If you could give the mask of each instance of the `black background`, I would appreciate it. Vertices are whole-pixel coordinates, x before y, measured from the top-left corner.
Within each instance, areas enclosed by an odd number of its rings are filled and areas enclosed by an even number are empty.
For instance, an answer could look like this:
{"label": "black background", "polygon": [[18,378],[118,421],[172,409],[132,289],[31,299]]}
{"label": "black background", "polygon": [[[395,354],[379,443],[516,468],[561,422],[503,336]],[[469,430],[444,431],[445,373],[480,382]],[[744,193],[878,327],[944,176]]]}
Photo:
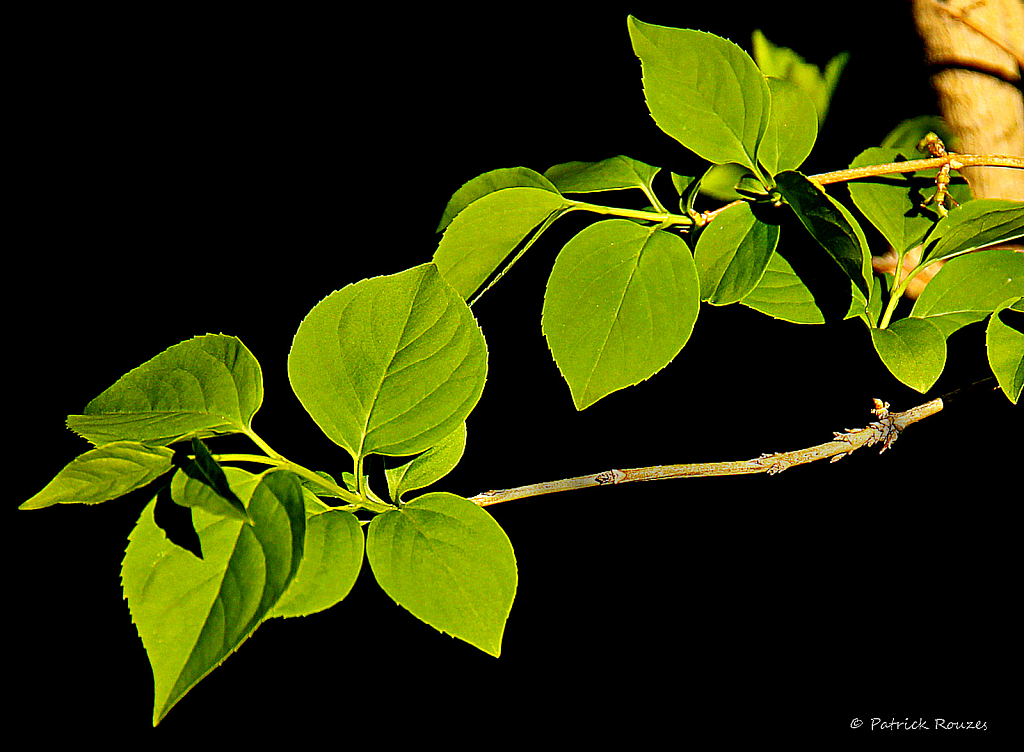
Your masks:
{"label": "black background", "polygon": [[[429,737],[461,746],[538,738],[556,742],[757,737],[766,739],[925,738],[930,743],[943,731],[870,731],[870,719],[987,721],[989,739],[1013,722],[997,679],[1020,668],[1009,652],[1011,599],[1019,599],[1006,519],[1021,485],[1011,452],[1020,415],[995,393],[965,403],[910,429],[893,449],[762,476],[642,484],[521,500],[491,509],[516,548],[521,583],[497,660],[422,624],[383,595],[366,568],[350,596],[330,612],[295,620],[271,620],[151,729],[151,671],[122,596],[118,570],[128,536],[146,498],[18,513],[5,522],[14,592],[6,611],[16,633],[13,720],[42,734],[129,734],[144,744],[294,732],[343,742],[367,731],[383,743]],[[738,4],[609,5],[598,10],[484,8],[458,12],[421,11],[188,13],[42,18],[25,31],[36,43],[24,63],[21,155],[29,164],[14,209],[26,228],[7,276],[13,419],[7,453],[11,511],[88,446],[62,423],[122,374],[171,345],[207,331],[238,335],[262,363],[267,398],[253,425],[278,451],[308,466],[337,473],[349,468],[347,455],[320,434],[288,387],[285,360],[295,328],[314,303],[346,284],[428,261],[436,245],[435,227],[448,198],[462,183],[489,169],[523,165],[542,171],[555,163],[625,154],[684,174],[699,169],[692,155],[661,133],[647,114],[625,18],[712,31],[747,47],[753,27],[820,64],[844,49],[854,53],[806,172],[841,168],[904,118],[937,111],[905,3],[843,5],[808,28],[794,2],[740,13]],[[859,322],[801,328],[737,307],[703,309],[690,342],[669,368],[577,414],[539,331],[544,282],[558,248],[583,224],[574,217],[561,221],[474,310],[490,346],[488,387],[469,421],[469,443],[461,465],[437,488],[463,494],[620,467],[744,458],[821,443],[835,430],[864,425],[874,396],[901,410],[925,400],[880,367]],[[974,325],[950,340],[950,366],[928,398],[985,375],[983,329]]]}

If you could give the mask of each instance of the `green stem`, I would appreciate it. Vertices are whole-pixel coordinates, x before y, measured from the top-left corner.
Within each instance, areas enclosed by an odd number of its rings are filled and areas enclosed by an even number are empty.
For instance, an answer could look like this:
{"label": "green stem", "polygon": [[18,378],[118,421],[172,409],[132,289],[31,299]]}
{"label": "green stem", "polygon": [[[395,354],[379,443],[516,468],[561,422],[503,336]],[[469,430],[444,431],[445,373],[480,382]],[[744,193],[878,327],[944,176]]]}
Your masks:
{"label": "green stem", "polygon": [[571,201],[571,209],[582,210],[604,215],[608,215],[653,222],[661,224],[691,226],[695,223],[690,217],[664,212],[652,212],[605,206],[579,201]]}

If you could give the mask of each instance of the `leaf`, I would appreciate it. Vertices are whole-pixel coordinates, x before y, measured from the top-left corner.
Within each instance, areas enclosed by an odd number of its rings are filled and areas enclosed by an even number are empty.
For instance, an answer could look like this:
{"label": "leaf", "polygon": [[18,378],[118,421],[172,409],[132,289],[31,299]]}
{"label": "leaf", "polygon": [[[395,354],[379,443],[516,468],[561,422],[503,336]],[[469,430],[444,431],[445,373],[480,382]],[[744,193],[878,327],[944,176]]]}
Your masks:
{"label": "leaf", "polygon": [[[856,206],[898,252],[903,252],[920,244],[936,225],[939,216],[932,206],[922,207],[923,200],[935,190],[935,169],[908,174],[894,174],[855,180],[848,183],[851,198]],[[850,168],[904,161],[904,156],[898,149],[873,147],[860,153],[850,164]],[[958,202],[968,202],[971,198],[970,190],[963,178],[952,172],[949,193]]]}
{"label": "leaf", "polygon": [[534,187],[512,187],[489,193],[474,201],[460,212],[447,227],[432,259],[442,274],[463,298],[468,299],[535,228],[555,213],[568,207],[570,203],[556,192]]}
{"label": "leaf", "polygon": [[771,115],[757,156],[770,174],[786,170],[794,170],[802,164],[811,152],[817,137],[818,123],[815,109],[811,101],[796,85],[780,78],[768,77],[768,83],[771,94]]}
{"label": "leaf", "polygon": [[849,59],[849,53],[841,53],[830,59],[823,72],[818,66],[806,62],[801,56],[791,49],[772,44],[760,30],[754,30],[752,37],[753,59],[766,76],[784,79],[798,87],[809,99],[815,109],[818,123],[824,122],[832,96],[842,71]]}
{"label": "leaf", "polygon": [[303,557],[295,576],[281,598],[267,617],[287,617],[306,616],[333,607],[347,596],[357,580],[362,564],[364,549],[364,535],[358,519],[348,511],[329,509],[311,514],[307,513]]}
{"label": "leaf", "polygon": [[548,178],[533,170],[525,167],[514,167],[493,170],[478,176],[467,182],[454,193],[445,208],[437,232],[444,230],[459,213],[480,198],[503,189],[515,187],[531,187],[557,193],[558,189]]}
{"label": "leaf", "polygon": [[989,321],[986,332],[987,354],[989,363],[1001,388],[1013,404],[1017,404],[1024,388],[1024,298],[1018,297],[1003,302],[993,313]]}
{"label": "leaf", "polygon": [[154,726],[183,696],[238,647],[264,619],[288,587],[302,559],[305,519],[301,487],[296,476],[274,470],[257,477],[233,467],[225,471],[234,491],[246,502],[252,525],[206,513],[201,509],[192,510],[194,527],[200,538],[204,556],[203,560],[171,543],[153,520],[155,499],[146,507],[131,534],[120,576],[131,614],[147,653],[154,672]]}
{"label": "leaf", "polygon": [[149,447],[137,442],[123,441],[108,444],[88,451],[74,459],[59,472],[42,490],[20,505],[18,509],[40,509],[56,504],[74,503],[95,504],[117,498],[146,485],[172,469],[173,450],[163,447]]}
{"label": "leaf", "polygon": [[747,54],[736,44],[710,33],[645,24],[630,16],[628,21],[633,50],[642,63],[644,91],[648,107],[659,128],[704,159],[717,164],[735,162],[757,172],[757,152],[768,122],[770,106],[770,93],[764,76]]}
{"label": "leaf", "polygon": [[428,486],[445,476],[457,465],[464,452],[467,434],[465,423],[438,444],[408,460],[386,462],[385,470],[390,496],[396,503],[407,492]]}
{"label": "leaf", "polygon": [[929,390],[941,374],[946,360],[946,345],[945,338],[940,330],[928,321],[912,318],[904,318],[894,322],[886,329],[873,328],[869,330],[876,351],[887,368],[899,381],[921,393]]}
{"label": "leaf", "polygon": [[419,619],[496,657],[500,655],[503,632],[517,589],[517,568],[513,548],[503,530],[486,511],[463,498],[447,493],[428,493],[396,510],[377,515],[370,521],[366,547],[367,557],[377,581],[389,596]]}
{"label": "leaf", "polygon": [[203,442],[196,437],[191,441],[195,460],[187,460],[180,465],[180,472],[176,473],[171,484],[171,496],[175,503],[188,508],[200,507],[209,513],[234,519],[251,524],[243,503],[231,489],[224,472],[216,462]]}
{"label": "leaf", "polygon": [[1024,236],[1024,202],[1001,199],[976,199],[953,209],[939,222],[929,240],[922,259],[929,260],[948,258],[991,245],[1015,240]]}
{"label": "leaf", "polygon": [[694,253],[694,260],[700,281],[701,299],[716,305],[723,305],[740,301],[758,285],[778,244],[779,227],[756,220],[749,203],[745,202],[727,208],[708,226],[701,232]]}
{"label": "leaf", "polygon": [[631,189],[652,190],[652,181],[661,168],[651,166],[629,157],[621,155],[596,162],[587,162],[575,161],[556,165],[547,170],[544,174],[561,193],[585,193]]}
{"label": "leaf", "polygon": [[456,430],[475,406],[483,389],[487,368],[486,343],[466,303],[430,263],[395,274],[364,280],[336,291],[315,306],[298,327],[288,359],[289,380],[302,405],[327,436],[357,459],[371,453],[390,455],[415,454],[431,447]]}
{"label": "leaf", "polygon": [[699,284],[693,259],[685,243],[675,235],[620,218],[593,223],[570,240],[558,255],[547,284],[542,315],[542,328],[557,366],[570,387],[575,406],[579,411],[614,391],[642,382],[664,367],[680,352],[690,335],[699,310]]}
{"label": "leaf", "polygon": [[222,434],[246,432],[263,399],[262,376],[258,362],[238,339],[230,336],[210,334],[193,338],[173,346],[123,376],[86,406],[83,415],[68,415],[68,427],[94,444],[99,445],[125,440],[142,442],[151,445],[165,445],[196,436],[203,438]]}
{"label": "leaf", "polygon": [[782,256],[775,252],[771,257],[764,273],[754,290],[742,299],[742,304],[777,319],[799,324],[821,324],[826,322],[826,317],[815,301],[815,297],[795,272],[789,262]]}
{"label": "leaf", "polygon": [[926,319],[937,326],[946,338],[962,327],[983,319],[995,310],[1006,299],[1024,295],[1024,254],[1008,249],[990,249],[950,258],[930,281],[916,301],[910,315],[916,318]]}
{"label": "leaf", "polygon": [[793,209],[800,221],[812,236],[833,258],[863,296],[865,302],[869,299],[871,274],[870,255],[863,233],[848,211],[817,186],[800,173],[792,171],[778,173],[775,179],[779,190],[785,200]]}

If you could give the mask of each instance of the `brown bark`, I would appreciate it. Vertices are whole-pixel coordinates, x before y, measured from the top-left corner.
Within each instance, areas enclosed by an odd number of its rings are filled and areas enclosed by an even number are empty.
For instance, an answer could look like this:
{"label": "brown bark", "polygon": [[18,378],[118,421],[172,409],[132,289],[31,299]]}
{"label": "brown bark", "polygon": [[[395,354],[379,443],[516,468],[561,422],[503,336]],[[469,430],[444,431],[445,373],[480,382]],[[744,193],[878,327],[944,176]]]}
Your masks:
{"label": "brown bark", "polygon": [[[938,95],[942,115],[960,140],[957,150],[966,153],[1024,156],[1024,98],[1015,84],[1020,81],[1019,60],[1024,59],[1024,2],[1015,0],[912,0],[915,23],[924,42],[926,62],[935,69],[931,80]],[[985,167],[963,169],[975,197],[1024,199],[1024,170]]]}

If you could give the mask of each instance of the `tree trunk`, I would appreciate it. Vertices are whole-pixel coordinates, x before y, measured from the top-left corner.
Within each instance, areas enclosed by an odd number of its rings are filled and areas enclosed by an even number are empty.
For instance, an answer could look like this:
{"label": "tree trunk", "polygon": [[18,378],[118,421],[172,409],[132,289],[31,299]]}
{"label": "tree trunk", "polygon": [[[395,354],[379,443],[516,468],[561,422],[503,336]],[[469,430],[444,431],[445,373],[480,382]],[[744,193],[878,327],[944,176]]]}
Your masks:
{"label": "tree trunk", "polygon": [[[933,68],[932,83],[938,95],[941,113],[961,142],[956,149],[964,153],[1024,156],[1024,98],[1016,84],[1020,81],[1019,65],[1024,67],[1024,2],[1016,0],[912,0],[916,26],[924,42],[926,61]],[[976,167],[962,170],[976,197],[1024,199],[1024,170]]]}

